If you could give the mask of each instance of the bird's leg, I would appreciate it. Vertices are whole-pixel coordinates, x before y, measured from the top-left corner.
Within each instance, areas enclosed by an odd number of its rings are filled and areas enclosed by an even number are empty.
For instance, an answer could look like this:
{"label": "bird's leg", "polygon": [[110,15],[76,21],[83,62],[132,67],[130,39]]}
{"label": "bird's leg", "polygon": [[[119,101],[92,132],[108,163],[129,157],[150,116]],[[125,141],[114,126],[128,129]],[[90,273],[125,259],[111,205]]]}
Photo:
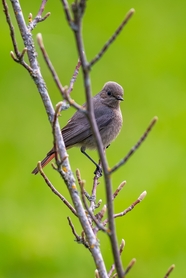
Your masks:
{"label": "bird's leg", "polygon": [[95,174],[99,173],[99,176],[102,176],[102,170],[101,166],[94,161],[85,151],[85,147],[83,147],[85,146],[81,147],[81,152],[93,163],[96,167],[96,169],[94,173]]}

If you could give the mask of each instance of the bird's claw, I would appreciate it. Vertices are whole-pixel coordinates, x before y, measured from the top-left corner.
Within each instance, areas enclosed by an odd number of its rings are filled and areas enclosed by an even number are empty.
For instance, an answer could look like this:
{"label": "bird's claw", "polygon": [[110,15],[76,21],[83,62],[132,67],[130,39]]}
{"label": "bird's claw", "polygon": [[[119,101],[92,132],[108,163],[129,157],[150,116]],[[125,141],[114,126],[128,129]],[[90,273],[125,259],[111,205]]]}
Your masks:
{"label": "bird's claw", "polygon": [[96,170],[95,169],[94,174],[98,177],[96,178],[100,178],[102,175],[102,170],[101,166],[97,165]]}

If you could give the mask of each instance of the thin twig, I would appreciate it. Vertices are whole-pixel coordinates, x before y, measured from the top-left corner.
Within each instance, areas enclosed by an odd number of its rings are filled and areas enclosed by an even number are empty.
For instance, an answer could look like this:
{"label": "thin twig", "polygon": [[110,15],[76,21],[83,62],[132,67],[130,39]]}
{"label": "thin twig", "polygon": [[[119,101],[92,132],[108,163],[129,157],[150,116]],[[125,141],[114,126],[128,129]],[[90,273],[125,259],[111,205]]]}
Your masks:
{"label": "thin twig", "polygon": [[95,273],[95,278],[100,278],[98,270],[96,268]]}
{"label": "thin twig", "polygon": [[136,11],[133,9],[131,9],[127,14],[124,20],[123,21],[111,37],[105,44],[99,53],[90,61],[89,66],[88,64],[89,69],[101,58],[108,48],[110,46],[120,33],[125,25],[126,25],[128,21],[134,13]]}
{"label": "thin twig", "polygon": [[[125,241],[123,238],[120,245],[120,247],[119,251],[120,255],[121,255],[125,246]],[[115,265],[114,263],[111,267],[110,271],[108,273],[108,277],[110,277],[115,269]]]}
{"label": "thin twig", "polygon": [[[23,50],[22,53],[19,52],[18,47],[15,36],[14,28],[10,18],[10,15],[8,10],[8,6],[5,0],[2,0],[2,1],[7,22],[9,26],[10,31],[10,35],[11,37],[14,50],[14,52],[12,50],[10,53],[11,56],[15,62],[19,63],[26,68],[31,75],[32,75],[33,71],[31,67],[23,60],[23,57],[26,51],[25,52],[26,46]],[[15,52],[15,54],[13,53]],[[16,58],[15,56],[16,54]]]}
{"label": "thin twig", "polygon": [[[91,211],[94,211],[96,207],[95,200],[96,202],[96,194],[97,186],[99,185],[99,181],[98,181],[101,176],[100,175],[99,171],[95,171],[95,174],[93,180],[93,186],[91,194],[91,198],[90,207]],[[100,167],[101,165],[100,160],[98,164]]]}
{"label": "thin twig", "polygon": [[85,180],[82,180],[81,177],[80,170],[78,169],[76,169],[76,175],[78,183],[80,187],[83,191],[83,193],[90,202],[91,197],[85,189],[84,184],[85,186]]}
{"label": "thin twig", "polygon": [[68,1],[66,0],[61,0],[64,10],[66,17],[66,19],[68,23],[72,30],[75,30],[73,31],[77,30],[77,26],[72,19],[69,8]]}
{"label": "thin twig", "polygon": [[103,231],[107,233],[107,231],[98,220],[94,215],[90,209],[89,208],[86,202],[84,191],[84,184],[82,183],[80,183],[80,187],[81,191],[82,201],[85,207],[85,208],[90,216],[91,218],[94,222],[98,228],[98,229]]}
{"label": "thin twig", "polygon": [[37,34],[37,41],[41,51],[43,55],[43,57],[49,69],[58,88],[64,99],[66,99],[70,105],[74,107],[78,110],[83,111],[81,112],[86,113],[86,110],[81,107],[83,106],[78,105],[75,101],[70,98],[69,94],[67,94],[68,89],[62,85],[58,76],[46,51],[44,45],[41,33]]}
{"label": "thin twig", "polygon": [[36,27],[37,23],[41,22],[47,19],[51,14],[50,12],[46,13],[47,14],[43,17],[42,18],[42,14],[46,5],[47,0],[42,0],[41,6],[40,7],[38,13],[34,19],[32,21],[32,14],[29,15],[29,23],[28,27],[30,30],[31,31]]}
{"label": "thin twig", "polygon": [[171,274],[175,267],[175,265],[174,264],[170,266],[167,272],[164,277],[165,278],[169,277],[170,273]]}
{"label": "thin twig", "polygon": [[41,17],[42,14],[45,8],[45,6],[47,2],[47,0],[42,0],[42,2],[40,8],[38,12],[37,17]]}
{"label": "thin twig", "polygon": [[107,210],[107,206],[105,205],[104,205],[100,212],[95,215],[98,220],[101,221],[105,214]]}
{"label": "thin twig", "polygon": [[54,138],[53,141],[54,151],[55,155],[55,159],[56,163],[58,166],[59,168],[60,164],[59,166],[60,163],[58,158],[57,147],[56,143],[55,128],[58,117],[60,114],[62,103],[63,102],[61,102],[57,104],[56,107],[55,113],[54,116],[52,128],[53,138]]}
{"label": "thin twig", "polygon": [[[107,205],[104,205],[101,211],[95,215],[97,219],[99,219],[100,222],[104,216],[107,209]],[[113,193],[112,198],[112,202],[115,198],[119,193],[122,189],[126,183],[126,181],[123,181],[118,187],[116,191]],[[96,228],[98,227],[94,228],[94,233],[96,234],[99,230]],[[108,223],[108,219],[104,221],[103,224],[104,226]]]}
{"label": "thin twig", "polygon": [[78,58],[78,62],[76,66],[72,77],[70,83],[69,88],[67,90],[67,94],[69,95],[73,89],[73,87],[78,75],[80,67],[81,67],[81,62]]}
{"label": "thin twig", "polygon": [[20,54],[18,50],[17,41],[16,43],[14,28],[11,22],[10,15],[8,10],[8,6],[5,0],[2,0],[3,5],[4,7],[4,11],[8,25],[9,25],[10,33],[10,34],[12,41],[14,49],[14,51],[17,57],[19,57]]}
{"label": "thin twig", "polygon": [[134,257],[130,262],[128,266],[126,267],[125,274],[126,275],[131,269],[136,262],[136,260]]}
{"label": "thin twig", "polygon": [[76,242],[80,244],[82,244],[87,248],[90,250],[90,249],[87,242],[84,240],[86,239],[78,235],[72,222],[70,218],[71,217],[67,217],[69,224],[71,228],[72,232],[76,239]]}
{"label": "thin twig", "polygon": [[151,130],[157,121],[159,119],[155,116],[146,130],[142,136],[136,144],[122,160],[118,163],[111,169],[110,170],[110,174],[117,170],[120,167],[125,164],[132,155],[141,145],[148,135]]}
{"label": "thin twig", "polygon": [[123,181],[118,187],[116,190],[113,194],[113,200],[117,197],[119,193],[122,189],[126,183],[126,181]]}
{"label": "thin twig", "polygon": [[38,33],[37,36],[37,41],[41,51],[43,55],[43,57],[50,71],[57,86],[62,95],[64,95],[64,89],[55,70],[53,66],[45,49],[41,33]]}
{"label": "thin twig", "polygon": [[45,174],[41,166],[41,162],[38,162],[38,168],[39,172],[44,179],[49,188],[51,189],[53,193],[59,197],[67,207],[71,210],[73,214],[77,217],[77,215],[76,211],[72,206],[61,193],[59,193],[55,187],[54,187]]}
{"label": "thin twig", "polygon": [[81,242],[81,238],[77,233],[75,230],[75,228],[70,218],[71,217],[67,217],[67,219],[71,228],[72,232],[75,237],[77,242]]}
{"label": "thin twig", "polygon": [[[121,212],[116,214],[114,214],[114,218],[121,217],[125,215],[133,209],[134,209],[134,207],[142,201],[145,197],[147,193],[145,190],[138,198],[136,201],[131,204],[128,208]],[[102,224],[104,226],[108,223],[108,219],[105,219]]]}

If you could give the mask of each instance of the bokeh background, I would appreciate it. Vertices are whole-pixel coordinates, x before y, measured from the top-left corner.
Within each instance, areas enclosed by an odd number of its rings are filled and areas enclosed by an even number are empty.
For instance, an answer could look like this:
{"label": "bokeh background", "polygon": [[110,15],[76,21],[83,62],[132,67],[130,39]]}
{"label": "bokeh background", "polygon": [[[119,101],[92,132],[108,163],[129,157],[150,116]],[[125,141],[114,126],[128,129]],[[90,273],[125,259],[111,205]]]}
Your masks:
{"label": "bokeh background", "polygon": [[[133,257],[137,259],[137,263],[127,277],[163,277],[170,265],[174,263],[176,268],[170,277],[186,277],[186,162],[186,83],[185,79],[186,69],[186,20],[185,16],[186,4],[184,0],[173,1],[121,0],[87,1],[87,9],[84,19],[83,30],[86,53],[90,61],[121,22],[129,9],[133,7],[137,11],[121,34],[99,62],[93,68],[91,72],[93,94],[97,93],[106,81],[113,80],[121,84],[125,89],[125,100],[122,104],[124,124],[121,134],[107,151],[110,167],[120,160],[138,140],[153,117],[157,114],[159,121],[145,142],[125,166],[119,169],[113,176],[113,189],[116,189],[121,181],[127,180],[127,184],[115,201],[115,211],[118,212],[128,207],[145,189],[148,194],[144,201],[124,217],[116,220],[118,240],[125,239],[126,245],[122,258],[125,267]],[[1,27],[0,60],[0,103],[1,121],[0,144],[1,161],[0,182],[0,278],[31,277],[93,277],[95,267],[89,252],[82,246],[76,244],[67,221],[67,216],[71,216],[78,233],[82,231],[77,220],[56,196],[52,194],[40,176],[32,176],[31,172],[38,160],[43,158],[52,145],[52,133],[46,114],[36,87],[26,70],[11,60],[9,52],[13,49],[9,34],[9,30],[1,7],[0,23]],[[60,1],[48,1],[45,12],[51,11],[51,16],[44,22],[39,24],[33,32],[34,41],[38,32],[42,33],[46,48],[63,84],[68,84],[78,58],[73,35],[66,22],[64,13]],[[78,149],[71,149],[69,155],[73,172],[78,167],[86,184],[87,192],[91,190],[94,167],[85,158]],[[54,105],[62,99],[44,62],[36,43],[41,70]],[[100,233],[98,237],[108,270],[112,262],[111,250],[107,235]],[[64,184],[52,168],[48,165],[46,172],[53,183],[69,201],[69,196]],[[85,99],[81,72],[71,96],[79,103],[83,103]],[[35,16],[41,1],[21,1],[22,9],[26,18],[30,12]],[[61,115],[60,122],[62,127],[74,112],[73,107]],[[102,178],[96,195],[105,201],[105,192]],[[20,50],[23,46],[10,5],[8,0]],[[90,154],[96,159],[96,151]]]}

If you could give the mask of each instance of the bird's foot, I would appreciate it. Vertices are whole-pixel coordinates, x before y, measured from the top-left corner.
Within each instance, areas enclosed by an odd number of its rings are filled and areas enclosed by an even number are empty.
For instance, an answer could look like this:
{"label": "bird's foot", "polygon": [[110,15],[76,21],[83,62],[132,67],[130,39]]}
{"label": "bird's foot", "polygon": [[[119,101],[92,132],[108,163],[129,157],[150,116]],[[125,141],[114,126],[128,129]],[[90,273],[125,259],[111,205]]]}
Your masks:
{"label": "bird's foot", "polygon": [[98,177],[96,178],[100,178],[102,175],[102,169],[100,165],[97,165],[96,170],[95,169],[94,174]]}

